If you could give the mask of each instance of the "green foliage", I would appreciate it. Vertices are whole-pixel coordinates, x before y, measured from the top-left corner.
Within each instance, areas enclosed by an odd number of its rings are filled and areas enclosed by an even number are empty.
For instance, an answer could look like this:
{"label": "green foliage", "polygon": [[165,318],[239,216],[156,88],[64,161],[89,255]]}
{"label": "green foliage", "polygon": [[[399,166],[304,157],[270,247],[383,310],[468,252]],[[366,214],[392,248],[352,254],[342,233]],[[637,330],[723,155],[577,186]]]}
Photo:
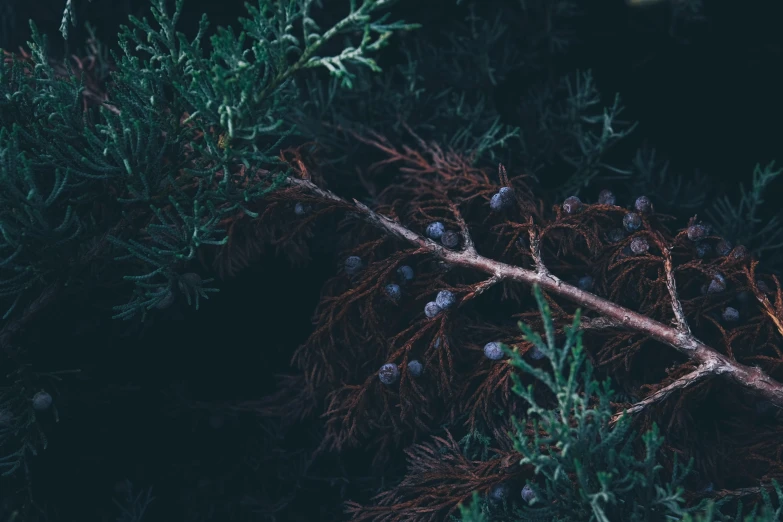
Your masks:
{"label": "green foliage", "polygon": [[776,169],[773,162],[763,167],[759,164],[754,169],[751,189],[747,190],[744,184],[740,184],[740,196],[739,201],[735,203],[726,195],[714,201],[713,208],[707,211],[709,218],[714,221],[717,230],[720,234],[746,245],[751,252],[760,257],[764,257],[764,252],[768,253],[767,257],[773,262],[782,259],[777,253],[783,245],[783,229],[778,215],[765,220],[760,216],[764,202],[763,196],[769,185],[781,175],[783,169]]}
{"label": "green foliage", "polygon": [[[0,64],[0,298],[6,320],[20,304],[48,285],[85,285],[84,271],[98,260],[123,262],[124,278],[133,287],[131,300],[115,308],[117,318],[143,317],[182,284],[181,271],[203,245],[223,245],[228,238],[221,220],[241,212],[256,217],[247,206],[279,187],[286,174],[278,158],[281,143],[299,134],[288,114],[301,101],[294,77],[305,69],[326,68],[344,86],[351,87],[356,68],[379,69],[370,55],[380,49],[395,32],[413,29],[415,25],[387,21],[388,15],[374,16],[394,0],[350,1],[348,13],[328,30],[321,30],[311,11],[321,3],[314,0],[259,1],[257,6],[246,5],[250,18],[240,20],[244,29],[239,35],[220,27],[211,40],[213,51],[207,56],[200,46],[209,25],[204,16],[192,42],[175,29],[185,0],[177,0],[173,14],[167,12],[165,0],[152,0],[153,23],[129,17],[133,28],[123,26],[119,38],[122,57],[113,54],[117,67],[107,88],[109,102],[85,112],[82,102],[83,85],[72,75],[58,75],[46,57],[46,41],[31,22],[33,69],[19,61]],[[186,296],[204,297],[217,289],[187,286]],[[247,184],[241,170],[252,167],[259,170],[260,181]],[[336,54],[325,53],[326,43],[344,37],[344,47]]]}
{"label": "green foliage", "polygon": [[[658,452],[663,442],[656,427],[642,436],[645,447],[644,460],[638,460],[633,451],[634,438],[630,428],[630,418],[623,416],[614,426],[610,426],[612,392],[608,380],[601,384],[592,378],[592,368],[585,356],[579,324],[580,312],[576,314],[573,325],[567,329],[564,345],[557,348],[554,327],[548,305],[537,286],[535,292],[544,323],[546,341],[523,323],[519,324],[525,338],[545,354],[552,368],[552,374],[527,363],[517,351],[506,348],[513,366],[532,376],[554,394],[557,400],[557,409],[551,410],[539,406],[534,398],[533,385],[523,386],[518,376],[514,375],[514,391],[529,403],[528,415],[532,416],[533,438],[524,436],[525,426],[519,419],[512,419],[517,432],[514,436],[515,449],[523,455],[522,464],[533,464],[537,476],[543,479],[542,484],[531,484],[537,495],[532,507],[522,506],[523,518],[540,517],[544,511],[578,520],[606,522],[618,520],[638,521],[655,519],[663,514],[683,514],[681,482],[690,471],[690,466],[680,467],[676,459],[671,480],[663,481],[661,475],[662,466],[657,463]],[[538,429],[542,424],[547,435],[541,436]],[[541,451],[542,446],[553,449]]]}
{"label": "green foliage", "polygon": [[[631,429],[629,417],[624,415],[613,425],[609,422],[613,414],[610,402],[614,396],[608,379],[601,384],[593,378],[591,364],[586,360],[580,328],[580,311],[576,312],[573,324],[566,329],[563,345],[558,347],[550,309],[539,287],[535,285],[534,292],[544,322],[545,338],[520,321],[519,326],[526,339],[545,355],[552,372],[530,365],[515,348],[503,347],[509,358],[508,363],[535,379],[555,397],[557,405],[551,409],[540,406],[535,398],[533,385],[524,386],[518,374],[513,375],[513,391],[530,405],[528,413],[532,436],[526,435],[527,423],[512,417],[515,432],[510,434],[516,450],[523,455],[520,464],[533,466],[536,479],[527,483],[536,494],[529,505],[498,507],[475,494],[469,507],[460,506],[463,522],[510,521],[596,521],[600,522],[678,520],[685,522],[769,522],[780,519],[783,507],[774,508],[767,492],[762,490],[763,503],[742,519],[742,502],[738,503],[736,515],[728,517],[716,509],[728,502],[729,497],[716,501],[706,499],[692,508],[685,508],[682,483],[691,470],[692,462],[684,466],[677,462],[676,453],[671,477],[665,480],[658,459],[663,440],[656,425],[640,437],[645,450],[641,459],[634,452],[638,438]],[[783,506],[783,493],[773,480],[779,506]]]}

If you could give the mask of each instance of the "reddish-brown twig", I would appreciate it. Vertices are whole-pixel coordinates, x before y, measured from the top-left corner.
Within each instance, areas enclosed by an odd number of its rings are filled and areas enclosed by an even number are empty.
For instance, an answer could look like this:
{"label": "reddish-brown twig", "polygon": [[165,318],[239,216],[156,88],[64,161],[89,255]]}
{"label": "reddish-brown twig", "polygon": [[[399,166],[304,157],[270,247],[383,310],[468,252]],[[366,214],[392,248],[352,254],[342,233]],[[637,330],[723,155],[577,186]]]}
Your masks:
{"label": "reddish-brown twig", "polygon": [[[681,321],[677,327],[668,326],[613,302],[570,285],[550,273],[539,259],[536,260],[537,270],[531,270],[497,261],[483,256],[473,249],[463,250],[450,250],[437,243],[414,232],[399,222],[377,213],[358,201],[351,203],[331,192],[323,189],[309,181],[290,177],[287,182],[302,189],[318,195],[324,200],[343,207],[349,206],[368,222],[382,230],[431,254],[452,265],[470,268],[489,274],[500,281],[511,280],[530,285],[537,284],[544,290],[599,313],[608,320],[613,321],[625,328],[644,334],[674,348],[685,355],[709,375],[725,375],[735,382],[754,391],[768,399],[778,407],[783,408],[783,386],[767,375],[759,368],[742,365],[696,339]],[[681,388],[688,383],[682,382],[675,387]],[[531,233],[531,244],[537,235]],[[673,275],[669,281],[673,290]]]}

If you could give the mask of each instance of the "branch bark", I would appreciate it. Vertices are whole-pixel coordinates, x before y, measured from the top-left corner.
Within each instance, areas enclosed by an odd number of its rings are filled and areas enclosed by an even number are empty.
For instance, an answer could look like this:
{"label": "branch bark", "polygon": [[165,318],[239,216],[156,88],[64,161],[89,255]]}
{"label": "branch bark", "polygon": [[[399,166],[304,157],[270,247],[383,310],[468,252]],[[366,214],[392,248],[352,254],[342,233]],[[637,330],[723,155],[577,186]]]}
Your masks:
{"label": "branch bark", "polygon": [[740,364],[701,342],[679,323],[675,329],[636,312],[568,284],[546,270],[543,264],[537,266],[537,271],[530,270],[500,262],[480,255],[474,249],[462,250],[450,250],[435,242],[412,231],[397,221],[375,212],[365,205],[355,200],[351,203],[331,192],[323,189],[306,180],[289,177],[288,183],[315,194],[330,202],[353,210],[374,226],[435,256],[452,265],[466,267],[486,273],[499,281],[510,280],[530,285],[538,284],[544,290],[601,314],[609,324],[617,325],[646,335],[675,349],[689,358],[701,369],[707,369],[707,375],[724,375],[732,381],[761,395],[778,407],[783,409],[783,386],[758,368]]}

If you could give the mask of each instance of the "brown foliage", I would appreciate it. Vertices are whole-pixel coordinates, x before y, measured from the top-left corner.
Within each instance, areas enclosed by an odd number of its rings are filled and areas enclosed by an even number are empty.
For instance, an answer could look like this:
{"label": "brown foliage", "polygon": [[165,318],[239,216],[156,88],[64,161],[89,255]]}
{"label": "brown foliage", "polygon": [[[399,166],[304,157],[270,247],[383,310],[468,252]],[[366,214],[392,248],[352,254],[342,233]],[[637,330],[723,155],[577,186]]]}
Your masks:
{"label": "brown foliage", "polygon": [[[410,467],[403,482],[376,497],[368,507],[350,502],[348,511],[356,521],[441,520],[474,491],[531,476],[508,446],[509,416],[525,417],[526,405],[511,392],[510,366],[485,358],[483,344],[497,340],[530,351],[514,320],[521,320],[540,330],[541,322],[527,287],[514,280],[484,276],[464,266],[449,266],[429,249],[380,230],[356,213],[356,206],[322,191],[307,191],[293,183],[253,206],[260,220],[241,214],[228,219],[230,243],[202,258],[226,277],[249,265],[270,244],[298,261],[308,258],[307,239],[316,221],[337,211],[348,211],[339,227],[344,256],[360,255],[365,268],[354,277],[340,271],[324,285],[309,339],[294,354],[292,362],[301,373],[282,380],[277,395],[239,407],[292,422],[315,415],[322,416],[326,429],[319,451],[340,451],[355,447],[374,450],[374,467],[383,465],[395,451],[405,448]],[[739,247],[727,256],[696,257],[695,245],[673,217],[654,213],[642,215],[643,227],[613,243],[608,232],[621,225],[624,207],[588,203],[576,214],[566,214],[559,205],[550,208],[534,194],[535,178],[474,166],[472,160],[414,137],[417,146],[398,148],[370,130],[356,139],[382,152],[385,157],[367,168],[362,178],[367,186],[380,185],[380,178],[396,171],[393,183],[377,193],[372,210],[421,235],[433,220],[462,235],[462,247],[470,243],[485,257],[535,272],[543,265],[560,280],[574,285],[585,274],[594,279],[590,292],[666,325],[684,322],[696,338],[736,363],[755,366],[773,378],[780,378],[783,301],[779,280],[756,274],[757,263],[744,257]],[[779,431],[757,413],[757,402],[741,387],[723,380],[658,340],[587,310],[583,315],[584,343],[597,370],[612,377],[614,387],[632,402],[647,396],[648,402],[638,404],[637,429],[644,431],[657,421],[667,438],[664,464],[671,467],[671,452],[696,459],[697,472],[720,488],[741,488],[761,479],[781,478],[783,467],[777,447]],[[281,158],[294,168],[295,177],[325,188],[313,149],[300,148],[284,151]],[[493,459],[467,459],[452,435],[480,432],[493,437]],[[578,304],[547,293],[547,298],[558,328],[571,323]],[[423,313],[424,305],[445,288],[457,295],[457,303],[430,320]],[[505,212],[490,212],[489,200],[502,184],[513,189],[514,206]],[[401,373],[393,386],[380,383],[377,369],[389,362],[397,364]],[[724,275],[728,289],[717,294],[704,290],[716,273]],[[721,310],[730,305],[740,309],[740,321],[731,325],[721,319]],[[404,295],[398,303],[385,295],[384,287],[392,281],[400,283]],[[415,280],[403,285],[395,275],[402,264],[414,267]],[[628,250],[632,239],[644,237],[651,248],[635,256]],[[423,364],[424,375],[412,377],[407,366],[414,358]],[[304,216],[292,212],[296,201],[311,208]],[[540,259],[531,248],[529,238],[540,239]],[[675,283],[680,309],[673,309],[671,283]],[[703,241],[714,243],[721,239],[712,235]],[[766,297],[774,286],[774,304]],[[632,403],[618,402],[618,412]]]}

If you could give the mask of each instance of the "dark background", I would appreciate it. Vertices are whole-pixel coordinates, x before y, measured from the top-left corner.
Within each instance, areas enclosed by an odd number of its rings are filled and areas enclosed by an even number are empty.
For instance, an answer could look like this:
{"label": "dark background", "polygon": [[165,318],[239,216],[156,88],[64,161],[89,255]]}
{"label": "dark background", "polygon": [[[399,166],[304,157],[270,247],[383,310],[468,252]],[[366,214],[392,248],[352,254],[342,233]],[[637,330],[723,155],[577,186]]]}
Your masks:
{"label": "dark background", "polygon": [[[248,434],[258,432],[245,427],[242,419],[222,418],[223,426],[207,409],[189,407],[187,402],[258,398],[275,390],[274,374],[286,371],[292,350],[306,339],[322,283],[335,272],[336,260],[331,241],[320,244],[307,268],[295,268],[272,254],[222,287],[198,312],[186,308],[151,326],[143,336],[121,336],[123,326],[101,319],[89,299],[51,311],[48,328],[30,333],[32,345],[43,347],[31,361],[40,370],[81,368],[81,376],[62,383],[61,422],[50,431],[50,446],[34,463],[36,500],[47,509],[49,520],[115,520],[118,510],[110,498],[119,496],[114,486],[126,477],[139,487],[152,486],[157,499],[150,507],[150,520],[192,520],[191,511],[207,509],[188,499],[198,496],[200,480],[214,480],[232,462],[250,457]],[[564,61],[574,69],[593,68],[598,85],[608,97],[620,91],[627,109],[626,118],[641,122],[634,139],[647,139],[670,158],[675,169],[686,177],[700,169],[720,192],[734,191],[740,182],[749,182],[754,165],[779,158],[783,109],[780,74],[783,32],[779,31],[783,5],[776,1],[704,2],[705,20],[671,36],[667,9],[632,10],[622,1],[582,1],[587,14],[578,24],[578,41]],[[29,37],[26,19],[33,18],[42,32],[48,34],[52,56],[66,52],[58,30],[65,0],[0,0],[0,47],[14,50]],[[111,43],[128,14],[147,14],[148,0],[75,0],[79,25],[71,30],[68,52],[81,48],[86,34],[80,23],[90,19],[103,42]],[[338,520],[340,484],[306,484],[293,509],[281,513],[279,520]],[[454,8],[455,0],[402,0],[397,8],[404,20],[424,24],[422,31],[436,30],[465,12]],[[237,27],[236,18],[244,14],[243,3],[236,0],[208,1],[186,0],[180,28],[190,34],[204,12],[213,24]],[[229,482],[200,496],[203,503],[238,503],[249,485]],[[496,101],[511,100],[525,79],[521,71],[497,87]],[[265,520],[246,511],[231,520]],[[259,468],[260,475],[277,473],[270,462]],[[780,186],[775,186],[767,199],[779,198]],[[260,447],[252,457],[264,459],[262,442]],[[343,8],[344,1],[329,0],[327,4]],[[236,479],[253,482],[252,476]]]}

